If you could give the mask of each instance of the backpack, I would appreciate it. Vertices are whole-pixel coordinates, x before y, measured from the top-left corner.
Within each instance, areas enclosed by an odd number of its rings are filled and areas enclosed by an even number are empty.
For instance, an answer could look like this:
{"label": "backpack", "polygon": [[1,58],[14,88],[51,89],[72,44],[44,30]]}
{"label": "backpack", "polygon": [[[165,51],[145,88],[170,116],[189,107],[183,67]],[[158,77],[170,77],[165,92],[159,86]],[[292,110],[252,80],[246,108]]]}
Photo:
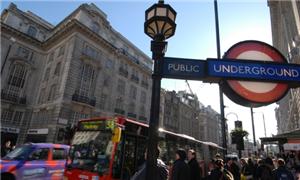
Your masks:
{"label": "backpack", "polygon": [[283,170],[277,170],[276,173],[277,180],[292,180],[289,171],[285,169],[281,169]]}
{"label": "backpack", "polygon": [[262,170],[261,176],[261,180],[268,180],[272,179],[272,173],[269,167],[265,166],[264,166]]}

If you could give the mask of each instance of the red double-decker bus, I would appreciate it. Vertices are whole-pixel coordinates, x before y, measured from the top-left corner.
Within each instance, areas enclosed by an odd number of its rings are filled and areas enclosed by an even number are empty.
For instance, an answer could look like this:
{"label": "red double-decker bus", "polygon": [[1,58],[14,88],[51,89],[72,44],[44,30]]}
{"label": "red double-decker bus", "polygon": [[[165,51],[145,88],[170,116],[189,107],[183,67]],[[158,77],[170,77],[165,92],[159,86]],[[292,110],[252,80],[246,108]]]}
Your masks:
{"label": "red double-decker bus", "polygon": [[[132,175],[136,172],[138,168],[144,161],[144,153],[147,146],[148,126],[149,125],[129,119],[121,117],[116,117],[112,118],[99,118],[85,119],[78,122],[78,126],[71,143],[70,152],[70,162],[64,173],[64,179],[74,180],[78,179],[97,180],[118,180],[120,179],[129,180]],[[175,158],[175,151],[179,148],[189,149],[192,148],[197,152],[197,157],[198,157],[207,161],[220,150],[221,147],[213,143],[200,141],[192,137],[186,135],[174,133],[160,128],[159,131],[159,145],[162,150],[161,154],[161,158],[166,164],[171,165]]]}

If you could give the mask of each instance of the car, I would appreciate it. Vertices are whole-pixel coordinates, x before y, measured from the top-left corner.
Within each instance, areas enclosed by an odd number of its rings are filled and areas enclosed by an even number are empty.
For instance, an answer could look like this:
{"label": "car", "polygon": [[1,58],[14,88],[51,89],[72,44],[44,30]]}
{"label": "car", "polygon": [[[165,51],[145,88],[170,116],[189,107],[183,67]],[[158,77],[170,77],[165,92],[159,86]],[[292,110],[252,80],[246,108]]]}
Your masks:
{"label": "car", "polygon": [[23,145],[16,148],[1,159],[0,164],[1,175],[1,179],[10,180],[37,179],[62,179],[63,177],[64,170],[66,166],[69,147],[68,145],[47,143],[28,143]]}

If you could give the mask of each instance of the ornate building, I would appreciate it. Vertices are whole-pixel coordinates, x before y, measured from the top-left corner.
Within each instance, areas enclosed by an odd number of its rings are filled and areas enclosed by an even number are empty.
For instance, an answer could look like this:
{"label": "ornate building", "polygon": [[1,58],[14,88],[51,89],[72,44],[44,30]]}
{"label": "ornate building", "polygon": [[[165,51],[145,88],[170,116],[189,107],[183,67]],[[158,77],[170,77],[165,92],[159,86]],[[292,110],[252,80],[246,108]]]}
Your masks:
{"label": "ornate building", "polygon": [[107,116],[122,115],[146,123],[149,119],[149,113],[151,97],[151,76],[152,60],[115,30],[111,26],[107,19],[107,15],[93,4],[83,4],[57,25],[52,25],[30,11],[24,12],[17,8],[12,2],[1,14],[1,126],[1,141],[11,140],[15,143],[22,143],[26,141],[39,142],[62,142],[61,132],[64,127],[76,123],[79,119],[97,116]]}
{"label": "ornate building", "polygon": [[[300,63],[300,1],[292,0],[281,1],[275,0],[268,0],[268,3],[270,10],[273,44],[288,60],[291,63]],[[300,88],[296,88],[290,90],[288,94],[280,101],[278,103],[279,106],[276,110],[276,115],[278,127],[278,134],[286,133],[295,130],[300,129]]]}
{"label": "ornate building", "polygon": [[180,91],[177,93],[174,91],[169,91],[161,90],[161,96],[160,127],[173,132],[190,136],[202,141],[206,141],[215,143],[221,146],[222,142],[222,136],[220,114],[218,113],[209,106],[205,107],[198,99],[197,96],[190,94],[185,91]]}

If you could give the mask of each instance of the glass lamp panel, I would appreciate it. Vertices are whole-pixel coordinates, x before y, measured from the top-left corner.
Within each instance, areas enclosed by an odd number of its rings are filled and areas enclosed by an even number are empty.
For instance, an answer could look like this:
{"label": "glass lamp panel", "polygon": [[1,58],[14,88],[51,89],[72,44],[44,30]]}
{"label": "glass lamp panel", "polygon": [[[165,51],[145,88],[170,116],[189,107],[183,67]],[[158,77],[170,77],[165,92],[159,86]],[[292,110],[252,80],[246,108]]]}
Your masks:
{"label": "glass lamp panel", "polygon": [[164,30],[162,32],[166,33],[168,30],[169,29],[173,27],[168,23],[165,23]]}
{"label": "glass lamp panel", "polygon": [[174,22],[175,22],[175,14],[171,11],[169,9],[168,13],[168,17]]}
{"label": "glass lamp panel", "polygon": [[164,33],[163,29],[164,31],[163,27],[165,23],[164,21],[156,21],[157,23],[158,33],[162,33],[163,34]]}
{"label": "glass lamp panel", "polygon": [[[158,33],[157,30],[155,21],[154,21],[148,25],[148,29],[151,29],[155,35],[156,34]],[[148,30],[148,32],[152,32],[150,31]]]}
{"label": "glass lamp panel", "polygon": [[172,35],[173,31],[172,27],[171,29],[169,29],[164,33],[166,34],[164,34],[166,39],[170,36]]}
{"label": "glass lamp panel", "polygon": [[165,16],[163,17],[167,16],[167,9],[162,7],[158,7],[157,10],[156,15],[159,16]]}
{"label": "glass lamp panel", "polygon": [[148,12],[147,16],[147,20],[148,20],[153,17],[155,13],[154,14],[155,10],[156,9],[152,9],[152,10]]}

